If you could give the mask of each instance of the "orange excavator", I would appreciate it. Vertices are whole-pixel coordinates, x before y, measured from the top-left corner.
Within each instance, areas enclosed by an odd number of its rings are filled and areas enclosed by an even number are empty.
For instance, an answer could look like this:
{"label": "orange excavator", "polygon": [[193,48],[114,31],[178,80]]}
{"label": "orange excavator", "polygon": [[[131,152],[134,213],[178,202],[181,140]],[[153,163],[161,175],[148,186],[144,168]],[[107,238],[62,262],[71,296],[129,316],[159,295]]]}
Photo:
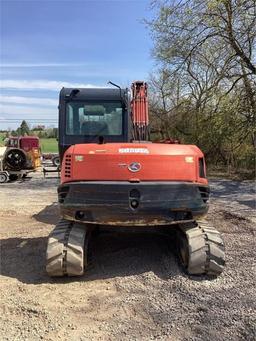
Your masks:
{"label": "orange excavator", "polygon": [[111,82],[113,88],[95,88],[77,89],[63,88],[60,93],[59,110],[59,148],[61,160],[61,183],[58,188],[58,196],[61,219],[49,236],[46,259],[46,271],[51,276],[78,276],[83,275],[88,263],[88,251],[91,233],[97,226],[111,227],[116,226],[129,227],[134,226],[163,227],[176,230],[178,251],[182,263],[187,273],[194,275],[218,275],[224,270],[225,256],[223,239],[217,230],[202,219],[208,211],[209,188],[206,176],[206,167],[203,153],[197,146],[174,143],[154,143],[150,141],[147,88],[146,82],[137,81],[132,84],[131,90],[123,89]]}

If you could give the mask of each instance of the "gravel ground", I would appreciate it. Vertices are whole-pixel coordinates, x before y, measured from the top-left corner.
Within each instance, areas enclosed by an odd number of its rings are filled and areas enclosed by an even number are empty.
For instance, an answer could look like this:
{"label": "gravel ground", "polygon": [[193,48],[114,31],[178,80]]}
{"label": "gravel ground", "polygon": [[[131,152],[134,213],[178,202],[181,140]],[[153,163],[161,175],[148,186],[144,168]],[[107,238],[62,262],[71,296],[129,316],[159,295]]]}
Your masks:
{"label": "gravel ground", "polygon": [[249,181],[239,182],[215,179],[211,180],[212,189],[211,208],[207,217],[223,235],[226,246],[227,259],[225,271],[218,279],[210,279],[186,275],[179,265],[173,249],[172,238],[156,232],[143,232],[139,231],[122,234],[118,231],[104,232],[93,240],[93,264],[84,277],[77,279],[49,279],[45,272],[44,263],[47,236],[58,219],[58,209],[56,191],[57,179],[50,177],[44,180],[39,173],[24,181],[0,185],[1,274],[1,301],[0,340],[9,340],[131,340],[256,340],[255,281],[255,184]]}

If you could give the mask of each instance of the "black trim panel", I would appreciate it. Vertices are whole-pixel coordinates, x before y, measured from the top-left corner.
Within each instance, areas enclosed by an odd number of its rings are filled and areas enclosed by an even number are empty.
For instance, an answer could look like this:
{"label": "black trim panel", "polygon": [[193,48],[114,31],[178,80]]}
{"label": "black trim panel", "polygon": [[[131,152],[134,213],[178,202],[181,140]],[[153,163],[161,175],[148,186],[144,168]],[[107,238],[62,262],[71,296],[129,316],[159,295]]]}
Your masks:
{"label": "black trim panel", "polygon": [[164,225],[173,223],[190,221],[207,213],[208,207],[207,200],[209,196],[209,187],[204,185],[186,182],[144,182],[138,183],[105,181],[97,182],[79,182],[66,183],[59,186],[58,193],[61,213],[65,218],[90,223],[113,225]]}

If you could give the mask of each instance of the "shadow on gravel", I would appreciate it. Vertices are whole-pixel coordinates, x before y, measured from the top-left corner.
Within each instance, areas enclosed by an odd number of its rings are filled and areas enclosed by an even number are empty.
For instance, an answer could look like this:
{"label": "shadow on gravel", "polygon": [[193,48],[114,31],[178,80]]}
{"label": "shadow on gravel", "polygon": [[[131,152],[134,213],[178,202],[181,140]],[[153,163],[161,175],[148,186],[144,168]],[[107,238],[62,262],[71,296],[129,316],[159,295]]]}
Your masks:
{"label": "shadow on gravel", "polygon": [[[215,198],[236,201],[240,204],[248,206],[250,208],[255,208],[255,198],[256,190],[254,181],[233,181],[223,179],[219,180],[210,180],[211,197]],[[250,196],[250,198],[247,197]]]}
{"label": "shadow on gravel", "polygon": [[179,266],[174,252],[175,246],[172,236],[165,236],[158,233],[139,233],[102,232],[92,238],[92,264],[87,271],[85,275],[81,277],[65,278],[49,278],[45,271],[45,256],[47,241],[47,237],[33,238],[12,238],[1,240],[1,275],[16,278],[22,282],[30,284],[53,283],[68,283],[74,281],[91,281],[101,279],[107,279],[115,277],[124,277],[134,275],[138,275],[147,272],[152,272],[161,279],[166,279],[181,275],[186,276]]}
{"label": "shadow on gravel", "polygon": [[38,213],[31,216],[34,218],[34,219],[40,222],[48,224],[53,224],[53,225],[57,224],[57,223],[59,219],[59,210],[58,203],[56,202],[52,203],[52,204],[45,206],[45,208]]}
{"label": "shadow on gravel", "polygon": [[46,237],[41,237],[37,238],[17,238],[1,239],[1,275],[16,278],[22,282],[27,283],[33,283],[35,284],[45,282],[46,278],[43,273],[44,263],[44,259],[46,247],[47,239]]}

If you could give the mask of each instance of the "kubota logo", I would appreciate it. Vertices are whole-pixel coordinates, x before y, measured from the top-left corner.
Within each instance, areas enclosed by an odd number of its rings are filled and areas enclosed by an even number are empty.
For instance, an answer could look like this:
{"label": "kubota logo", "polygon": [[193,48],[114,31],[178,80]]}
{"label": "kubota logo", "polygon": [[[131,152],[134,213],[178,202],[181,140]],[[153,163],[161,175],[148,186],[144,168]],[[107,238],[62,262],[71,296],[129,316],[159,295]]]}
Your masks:
{"label": "kubota logo", "polygon": [[140,171],[141,168],[141,164],[137,162],[135,162],[131,163],[128,167],[128,169],[132,172],[136,172]]}

